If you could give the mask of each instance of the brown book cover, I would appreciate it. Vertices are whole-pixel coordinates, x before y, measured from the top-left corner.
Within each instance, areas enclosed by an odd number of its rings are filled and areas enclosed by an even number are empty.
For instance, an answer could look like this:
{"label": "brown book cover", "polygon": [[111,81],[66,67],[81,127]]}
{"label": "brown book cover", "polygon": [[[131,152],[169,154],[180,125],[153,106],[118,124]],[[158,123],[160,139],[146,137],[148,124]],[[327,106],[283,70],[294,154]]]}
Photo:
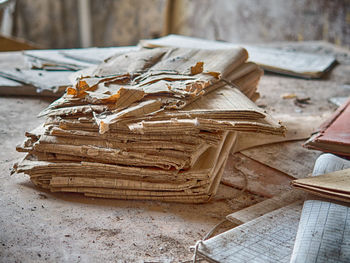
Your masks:
{"label": "brown book cover", "polygon": [[320,130],[309,139],[304,145],[307,148],[319,150],[324,152],[328,152],[350,157],[350,101],[350,97],[345,104],[338,108],[336,112],[331,116],[331,118],[321,125]]}

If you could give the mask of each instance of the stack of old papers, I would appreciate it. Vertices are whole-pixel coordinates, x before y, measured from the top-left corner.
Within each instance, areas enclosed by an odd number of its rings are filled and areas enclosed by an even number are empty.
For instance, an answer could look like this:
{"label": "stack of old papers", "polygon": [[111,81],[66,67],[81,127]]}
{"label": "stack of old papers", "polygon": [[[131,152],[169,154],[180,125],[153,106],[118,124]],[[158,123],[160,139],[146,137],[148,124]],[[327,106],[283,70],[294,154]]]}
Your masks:
{"label": "stack of old papers", "polygon": [[102,64],[77,73],[73,78],[74,85],[67,90],[65,95],[50,105],[41,115],[46,117],[45,123],[33,131],[26,134],[28,139],[16,149],[28,153],[24,160],[15,166],[15,171],[27,173],[34,184],[55,192],[79,192],[89,196],[126,199],[146,199],[185,202],[206,202],[216,193],[227,158],[239,131],[255,132],[279,135],[284,134],[284,127],[272,119],[251,101],[257,98],[256,87],[262,72],[255,64],[246,62],[248,55],[244,49],[237,49],[216,51],[173,48],[158,48],[149,50],[142,50],[114,56]]}
{"label": "stack of old papers", "polygon": [[[250,56],[249,60],[257,64],[267,71],[294,76],[305,78],[320,78],[335,65],[336,61],[335,57],[331,55],[324,55],[293,51],[289,51],[281,49],[273,48],[266,46],[256,46],[244,44],[243,47],[248,50]],[[178,47],[212,49],[233,49],[231,48],[242,46],[242,44],[236,44],[225,42],[209,40],[185,36],[172,34],[156,39],[140,40],[140,46],[152,48],[155,47]]]}

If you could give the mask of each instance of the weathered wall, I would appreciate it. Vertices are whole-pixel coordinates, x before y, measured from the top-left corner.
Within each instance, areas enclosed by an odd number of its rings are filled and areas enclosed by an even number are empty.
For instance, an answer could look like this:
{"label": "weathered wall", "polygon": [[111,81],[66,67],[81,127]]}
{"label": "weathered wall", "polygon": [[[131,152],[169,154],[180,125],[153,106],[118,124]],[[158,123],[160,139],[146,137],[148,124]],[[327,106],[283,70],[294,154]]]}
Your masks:
{"label": "weathered wall", "polygon": [[14,18],[14,35],[31,41],[43,47],[52,48],[62,48],[79,47],[79,31],[77,15],[77,1],[67,0],[53,1],[55,0],[17,0]]}
{"label": "weathered wall", "polygon": [[[90,0],[92,31],[92,46],[99,46],[134,45],[139,39],[157,37],[161,35],[165,21],[166,0],[145,0],[141,1],[135,0]],[[67,48],[80,47],[78,9],[78,1],[74,0],[17,0],[15,19],[14,35],[31,41],[47,48]]]}
{"label": "weathered wall", "polygon": [[[212,39],[224,40],[234,42],[259,42],[309,40],[324,40],[344,46],[350,47],[350,0],[293,0],[287,1],[273,0],[143,0],[91,0],[92,40],[94,46],[133,45],[140,39],[160,36],[166,27],[167,15],[167,2],[173,7],[169,33],[175,33]],[[47,48],[60,48],[79,47],[78,5],[77,0],[17,0],[14,35],[30,40]]]}
{"label": "weathered wall", "polygon": [[125,45],[130,45],[137,44],[140,39],[145,38],[151,38],[160,37],[162,32],[165,21],[165,13],[166,1],[158,0],[146,0],[141,1],[137,0],[109,0],[97,1],[95,0],[91,2],[92,18],[93,43],[98,46]]}
{"label": "weathered wall", "polygon": [[172,23],[171,32],[181,34],[212,39],[224,40],[232,42],[258,42],[310,40],[324,40],[341,45],[350,47],[350,0],[293,0],[289,1],[273,0],[204,0],[200,1],[192,0],[175,0],[175,13],[172,19]]}

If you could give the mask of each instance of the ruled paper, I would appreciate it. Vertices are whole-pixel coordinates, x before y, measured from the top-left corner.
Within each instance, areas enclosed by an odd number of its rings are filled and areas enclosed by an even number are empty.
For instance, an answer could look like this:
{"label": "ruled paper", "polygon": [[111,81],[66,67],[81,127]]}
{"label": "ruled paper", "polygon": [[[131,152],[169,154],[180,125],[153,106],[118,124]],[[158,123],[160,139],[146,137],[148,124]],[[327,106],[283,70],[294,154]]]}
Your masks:
{"label": "ruled paper", "polygon": [[299,221],[303,201],[297,201],[297,202],[264,215],[205,241],[199,245],[198,251],[200,255],[213,262],[229,263],[254,262],[289,262]]}
{"label": "ruled paper", "polygon": [[349,207],[344,206],[325,201],[315,200],[309,200],[304,203],[301,217],[291,261],[292,263],[301,262],[350,262],[350,211]]}
{"label": "ruled paper", "polygon": [[[338,204],[325,200],[307,200],[304,204],[293,251],[291,259],[291,263],[308,262],[350,262],[350,210],[348,206]],[[347,168],[350,162],[332,154],[322,154],[316,161],[313,171],[313,176],[316,176],[329,173]]]}

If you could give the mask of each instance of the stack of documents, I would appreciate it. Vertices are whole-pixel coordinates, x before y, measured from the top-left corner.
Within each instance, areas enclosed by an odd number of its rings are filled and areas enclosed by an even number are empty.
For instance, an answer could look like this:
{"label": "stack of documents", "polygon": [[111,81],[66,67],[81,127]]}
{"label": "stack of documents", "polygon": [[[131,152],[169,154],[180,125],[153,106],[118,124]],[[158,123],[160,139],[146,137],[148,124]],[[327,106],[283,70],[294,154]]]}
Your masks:
{"label": "stack of documents", "polygon": [[40,116],[46,116],[45,124],[26,134],[27,140],[16,149],[28,153],[24,160],[15,166],[15,171],[27,173],[35,185],[56,192],[79,192],[88,196],[123,199],[143,199],[198,203],[207,201],[216,193],[227,158],[239,131],[279,135],[283,134],[286,129],[250,101],[258,97],[256,87],[262,72],[256,64],[246,61],[248,57],[247,51],[241,48],[226,50],[201,50],[177,48],[157,48],[149,50],[144,49],[112,57],[100,65],[75,73],[72,78],[73,86],[68,88],[65,95],[50,105]]}

